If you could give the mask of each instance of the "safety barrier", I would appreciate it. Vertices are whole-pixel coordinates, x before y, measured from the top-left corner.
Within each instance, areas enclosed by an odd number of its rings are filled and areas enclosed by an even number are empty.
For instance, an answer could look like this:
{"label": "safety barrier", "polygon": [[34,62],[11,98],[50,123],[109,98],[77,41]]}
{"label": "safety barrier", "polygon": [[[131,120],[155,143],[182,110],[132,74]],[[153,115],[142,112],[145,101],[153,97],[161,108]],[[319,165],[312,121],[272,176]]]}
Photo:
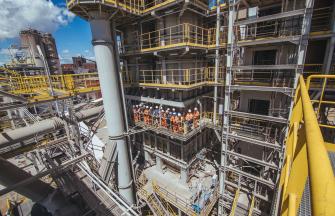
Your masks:
{"label": "safety barrier", "polygon": [[276,38],[292,36],[297,36],[301,34],[302,25],[303,17],[301,16],[296,16],[288,18],[255,23],[247,25],[240,25],[235,27],[237,32],[237,40],[240,41],[256,40],[261,39],[272,38]]}
{"label": "safety barrier", "polygon": [[[203,67],[201,68],[178,69],[156,70],[140,70],[139,85],[142,86],[169,87],[176,87],[181,88],[183,87],[188,88],[194,86],[209,84],[215,84],[215,67]],[[218,83],[223,83],[224,79],[224,69],[220,66],[218,73]]]}
{"label": "safety barrier", "polygon": [[[97,0],[93,1],[93,0],[88,2],[87,0],[67,0],[67,7],[71,9],[73,7],[77,5],[75,4],[86,3],[90,3],[92,4],[101,3],[107,6],[113,7],[114,8],[118,8],[125,11],[136,15],[140,15],[148,13],[156,9],[158,9],[167,5],[175,3],[178,3],[178,0],[153,0],[149,1],[143,0]],[[203,9],[204,10],[208,8],[208,6],[204,3],[200,1],[196,0],[192,0],[191,3],[196,6]]]}
{"label": "safety barrier", "polygon": [[[308,89],[312,89],[318,93],[311,101],[315,111],[319,126],[324,128],[335,129],[335,112],[334,108],[335,102],[330,100],[329,97],[334,94],[335,80],[335,75],[312,75],[307,78],[306,84]],[[323,114],[327,108],[327,116]]]}
{"label": "safety barrier", "polygon": [[[52,89],[54,90],[55,94],[59,96],[59,97],[72,95],[80,93],[86,93],[100,90],[98,75],[97,73],[85,73],[83,74],[55,75],[51,75],[50,77]],[[36,76],[13,76],[8,78],[9,85],[11,93],[18,94],[31,94],[33,98],[41,100],[42,99],[49,99],[54,97],[49,91],[50,86],[49,85],[48,77],[44,75],[38,75]]]}
{"label": "safety barrier", "polygon": [[231,116],[229,132],[237,135],[262,141],[273,144],[276,144],[280,142],[281,135],[280,137],[281,131],[278,126],[276,127],[273,125],[268,121],[264,121],[256,119],[235,116]]}
{"label": "safety barrier", "polygon": [[331,19],[332,8],[330,7],[324,7],[320,8],[314,8],[313,10],[313,14],[311,23],[311,27],[310,31],[312,35],[315,34],[319,33],[323,33],[330,32],[331,28],[331,23],[332,17]]}
{"label": "safety barrier", "polygon": [[293,87],[295,76],[295,70],[290,70],[272,69],[269,69],[265,70],[237,70],[233,71],[233,77],[232,84],[237,85],[248,85],[256,86],[279,87]]}
{"label": "safety barrier", "polygon": [[[187,23],[177,25],[157,30],[141,34],[140,36],[141,48],[142,52],[159,50],[160,49],[164,49],[181,46],[191,46],[205,48],[214,48],[216,45],[215,41],[216,32],[216,28],[206,28]],[[225,45],[225,36],[221,32],[220,37],[220,46]],[[227,31],[223,31],[224,33]]]}
{"label": "safety barrier", "polygon": [[[310,195],[312,212],[311,215],[335,215],[335,189],[334,174],[324,141],[312,103],[309,97],[308,89],[310,85],[306,86],[302,75],[299,79],[299,84],[296,90],[296,94],[294,100],[294,105],[290,122],[288,136],[286,140],[285,160],[282,170],[280,182],[281,200],[281,215],[296,215],[301,204],[302,206],[302,200],[303,192],[306,197]],[[330,77],[326,75],[319,75],[318,78],[335,78],[335,76]],[[308,80],[314,79],[311,76]],[[319,103],[322,103],[322,98]]]}
{"label": "safety barrier", "polygon": [[219,197],[219,189],[218,185],[214,188],[211,195],[205,204],[204,208],[198,213],[192,209],[191,205],[192,201],[191,200],[183,199],[165,189],[154,182],[153,181],[153,186],[154,192],[160,196],[163,200],[172,204],[186,214],[192,216],[200,215],[201,216],[208,216],[211,211],[213,207],[217,201]]}
{"label": "safety barrier", "polygon": [[185,135],[189,133],[193,130],[199,128],[201,123],[200,120],[200,116],[197,117],[199,118],[192,118],[192,119],[188,121],[185,119],[185,115],[180,116],[174,115],[169,116],[171,117],[167,117],[164,113],[163,116],[162,116],[150,114],[145,114],[143,112],[139,113],[133,113],[133,117],[134,123],[139,125],[142,126],[150,128],[158,128],[167,130],[173,133],[181,134]]}

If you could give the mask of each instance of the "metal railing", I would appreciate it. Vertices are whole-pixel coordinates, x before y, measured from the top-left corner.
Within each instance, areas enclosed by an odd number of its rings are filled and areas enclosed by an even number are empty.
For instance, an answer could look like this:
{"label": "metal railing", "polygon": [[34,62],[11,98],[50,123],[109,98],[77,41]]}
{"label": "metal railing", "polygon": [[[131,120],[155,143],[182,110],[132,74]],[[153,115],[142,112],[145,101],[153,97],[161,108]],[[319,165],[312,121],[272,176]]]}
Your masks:
{"label": "metal railing", "polygon": [[[215,83],[215,67],[203,67],[201,68],[178,69],[156,70],[141,70],[139,78],[139,85],[150,86],[150,85],[157,86],[163,86],[167,87],[171,85],[176,87],[185,86],[187,87],[195,85],[204,84],[211,84]],[[224,78],[224,69],[220,66],[218,73],[218,82],[223,84]]]}
{"label": "metal railing", "polygon": [[153,182],[153,186],[154,192],[158,194],[161,198],[177,207],[179,209],[186,214],[189,215],[195,216],[196,215],[204,216],[209,214],[213,207],[219,197],[219,189],[218,184],[213,190],[213,192],[203,209],[198,213],[192,209],[192,201],[187,199],[182,198],[177,195],[170,192],[166,189]]}
{"label": "metal railing", "polygon": [[319,32],[330,31],[331,29],[331,19],[332,7],[324,7],[320,8],[314,8],[313,10],[313,14],[311,22],[311,27],[310,31],[312,34],[315,33]]}
{"label": "metal railing", "polygon": [[274,144],[280,143],[281,139],[281,131],[278,126],[272,125],[272,123],[268,121],[264,121],[250,118],[234,116],[232,116],[230,120],[231,124],[229,131],[230,133],[234,134],[248,138],[250,138],[262,141],[269,143]]}
{"label": "metal railing", "polygon": [[233,72],[233,77],[232,84],[245,85],[259,86],[276,87],[293,87],[294,81],[295,71],[293,70],[284,70],[272,69],[274,70],[268,69],[270,70],[237,70]]}
{"label": "metal railing", "polygon": [[293,36],[297,36],[301,34],[303,16],[297,16],[293,17],[282,19],[268,21],[250,24],[248,25],[240,25],[235,27],[237,34],[237,40],[239,41],[254,40],[266,38],[275,38]]}
{"label": "metal railing", "polygon": [[[206,48],[215,47],[215,42],[216,28],[206,28],[187,23],[177,25],[157,30],[141,34],[139,38],[141,43],[141,51],[149,51],[154,50],[174,47],[179,46],[187,46],[185,45],[193,46],[202,47]],[[225,38],[224,34],[221,34],[220,41],[220,45],[223,45],[225,42]]]}
{"label": "metal railing", "polygon": [[335,75],[310,75],[306,81],[307,89],[313,89],[313,91],[317,93],[311,101],[316,114],[317,119],[320,127],[332,129],[335,129],[335,103],[333,100],[332,95],[335,93],[333,92],[335,85]]}
{"label": "metal railing", "polygon": [[135,124],[148,128],[153,128],[162,129],[170,132],[173,133],[186,135],[194,130],[198,129],[203,125],[202,121],[198,118],[199,119],[193,119],[189,121],[185,120],[185,116],[174,116],[177,118],[173,119],[171,117],[161,116],[156,116],[151,114],[135,113],[137,114],[133,114],[133,119]]}
{"label": "metal railing", "polygon": [[[286,153],[280,181],[281,197],[282,197],[280,207],[281,211],[281,215],[296,215],[302,199],[303,192],[304,194],[306,182],[309,181],[309,185],[311,203],[312,211],[311,215],[335,215],[335,181],[332,167],[314,109],[308,93],[308,89],[302,76],[299,79],[299,84],[296,91],[288,135],[286,142]],[[317,77],[328,77],[325,75],[320,75]]]}
{"label": "metal railing", "polygon": [[[151,1],[143,0],[90,0],[92,1],[86,0],[67,0],[67,8],[71,8],[77,4],[80,4],[81,2],[86,3],[102,3],[106,5],[108,5],[112,7],[121,9],[128,12],[138,15],[144,14],[156,9],[167,5],[172,3],[176,3],[179,1],[175,0],[149,0]],[[192,3],[194,5],[201,8],[207,9],[209,7],[204,3],[202,2],[197,0],[193,0]]]}
{"label": "metal railing", "polygon": [[[100,90],[98,75],[97,73],[86,73],[82,74],[56,75],[51,75],[51,83],[53,90],[61,95],[72,95],[78,93],[85,93]],[[48,89],[50,88],[47,76],[43,75],[38,75],[36,76],[14,76],[8,78],[9,86],[9,92],[16,94],[39,94],[44,95],[41,97],[53,97],[49,94]]]}

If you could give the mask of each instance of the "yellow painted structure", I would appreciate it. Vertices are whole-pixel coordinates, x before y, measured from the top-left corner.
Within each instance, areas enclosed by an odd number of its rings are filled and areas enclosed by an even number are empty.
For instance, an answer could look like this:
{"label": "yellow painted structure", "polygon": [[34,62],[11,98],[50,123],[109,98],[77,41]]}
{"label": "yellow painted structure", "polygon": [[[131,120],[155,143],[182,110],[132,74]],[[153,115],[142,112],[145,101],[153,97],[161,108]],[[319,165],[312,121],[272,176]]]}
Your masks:
{"label": "yellow painted structure", "polygon": [[307,88],[301,75],[294,100],[294,105],[290,122],[288,136],[286,142],[286,155],[280,181],[281,197],[281,215],[286,216],[296,215],[299,208],[307,179],[309,176],[310,186],[311,201],[312,211],[312,215],[319,215],[328,216],[335,215],[335,183],[334,175],[328,154],[315,113],[319,112],[313,108],[312,103],[309,97],[308,91],[310,80],[317,78],[331,78],[335,79],[335,75],[320,75],[308,77]]}

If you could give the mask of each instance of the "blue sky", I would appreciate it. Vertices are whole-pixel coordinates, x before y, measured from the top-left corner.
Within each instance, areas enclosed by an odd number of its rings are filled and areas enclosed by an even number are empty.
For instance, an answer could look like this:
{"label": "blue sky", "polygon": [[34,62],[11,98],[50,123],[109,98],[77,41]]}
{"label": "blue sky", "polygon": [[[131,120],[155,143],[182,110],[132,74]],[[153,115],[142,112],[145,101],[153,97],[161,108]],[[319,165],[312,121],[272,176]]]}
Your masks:
{"label": "blue sky", "polygon": [[[23,25],[19,28],[35,27],[42,31],[49,28],[55,39],[58,51],[62,63],[70,63],[72,56],[82,55],[93,60],[94,56],[91,43],[91,34],[88,22],[76,16],[65,14],[68,12],[65,8],[65,0],[51,0],[52,4],[52,11],[57,11],[55,13],[40,14],[45,11],[45,8],[49,9],[50,5],[45,6],[45,4],[51,4],[46,0],[36,0],[32,1],[26,0],[13,0],[12,4],[7,6],[8,12],[13,10],[19,11],[13,16],[24,17],[24,22],[18,23]],[[0,65],[8,61],[9,57],[7,51],[8,47],[12,44],[19,44],[18,34],[14,33],[7,34],[0,32]],[[35,4],[31,2],[37,1],[36,5],[31,6],[32,10],[37,16],[36,18],[32,17],[27,17],[25,20],[25,11],[20,12],[19,8],[24,7],[24,1],[26,1],[28,5]],[[0,28],[8,23],[13,21],[8,19],[7,22],[0,22]],[[41,22],[40,19],[44,19],[44,16],[50,17],[48,22]],[[15,23],[11,26],[4,26],[3,29],[7,27],[11,30]],[[1,19],[7,19],[4,17]],[[6,11],[6,4],[5,9]]]}

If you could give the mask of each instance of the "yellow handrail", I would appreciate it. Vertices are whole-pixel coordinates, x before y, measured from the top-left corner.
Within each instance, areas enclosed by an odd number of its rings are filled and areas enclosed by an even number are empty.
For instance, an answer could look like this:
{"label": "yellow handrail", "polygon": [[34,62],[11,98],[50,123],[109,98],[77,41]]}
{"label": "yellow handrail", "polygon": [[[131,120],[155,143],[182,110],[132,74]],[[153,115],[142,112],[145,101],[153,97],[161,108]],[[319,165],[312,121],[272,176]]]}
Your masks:
{"label": "yellow handrail", "polygon": [[[296,95],[294,101],[294,105],[290,122],[289,133],[286,142],[286,156],[284,165],[282,171],[280,182],[280,187],[282,190],[281,215],[296,215],[299,208],[307,179],[309,176],[311,196],[312,215],[322,215],[326,216],[335,215],[335,183],[334,174],[332,168],[324,142],[322,134],[308,93],[309,81],[307,87],[302,75],[299,79],[299,84],[296,91]],[[317,78],[325,78],[330,75],[318,75]],[[312,78],[311,76],[308,80]]]}
{"label": "yellow handrail", "polygon": [[323,137],[316,118],[308,93],[303,77],[300,77],[301,94],[302,100],[303,110],[304,124],[306,132],[306,143],[307,147],[308,165],[311,185],[312,203],[312,207],[313,215],[335,215],[335,188],[334,175],[327,151],[325,147]]}

